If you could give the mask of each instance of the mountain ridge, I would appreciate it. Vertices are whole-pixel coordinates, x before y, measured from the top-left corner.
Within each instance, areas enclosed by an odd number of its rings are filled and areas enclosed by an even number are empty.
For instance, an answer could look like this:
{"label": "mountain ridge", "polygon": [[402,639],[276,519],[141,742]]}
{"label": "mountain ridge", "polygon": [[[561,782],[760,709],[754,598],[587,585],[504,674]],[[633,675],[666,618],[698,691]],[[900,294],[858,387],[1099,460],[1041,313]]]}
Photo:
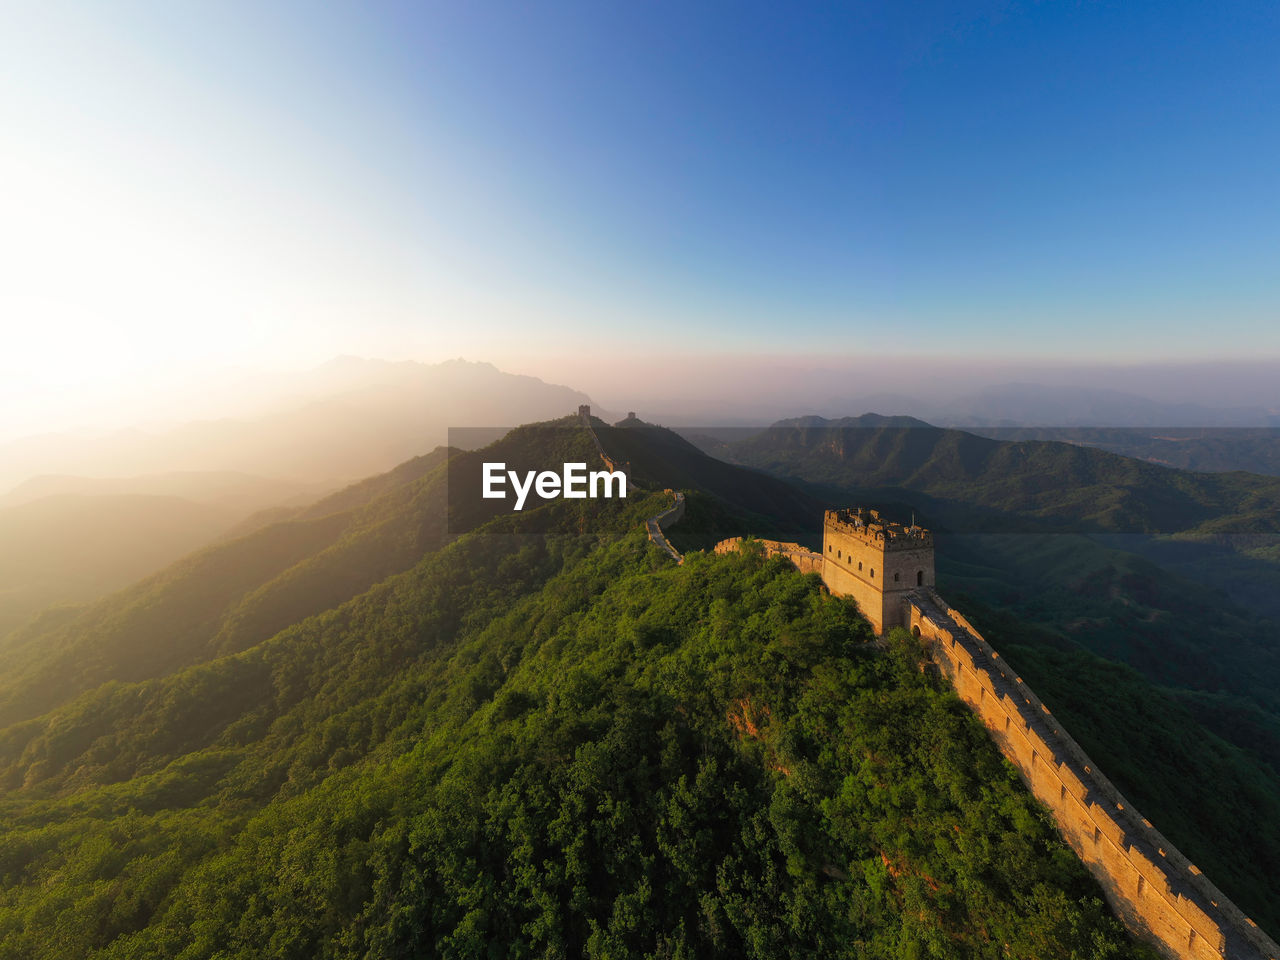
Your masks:
{"label": "mountain ridge", "polygon": [[0,443],[0,490],[40,474],[115,476],[190,471],[235,471],[310,482],[348,482],[383,471],[448,440],[448,427],[500,427],[554,417],[589,400],[583,393],[526,375],[506,374],[490,364],[456,360],[433,365],[363,361],[359,369],[333,377],[321,375],[317,387],[299,390],[294,401],[278,398],[255,415],[195,420],[151,431],[135,427],[95,437],[48,434]]}

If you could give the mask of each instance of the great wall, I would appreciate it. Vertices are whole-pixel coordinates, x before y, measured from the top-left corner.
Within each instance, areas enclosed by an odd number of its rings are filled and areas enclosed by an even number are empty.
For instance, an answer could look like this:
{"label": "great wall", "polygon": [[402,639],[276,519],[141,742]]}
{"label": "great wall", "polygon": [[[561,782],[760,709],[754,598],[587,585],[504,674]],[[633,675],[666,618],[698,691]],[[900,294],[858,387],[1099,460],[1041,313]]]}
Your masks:
{"label": "great wall", "polygon": [[[855,597],[879,634],[899,625],[927,644],[928,652],[964,703],[978,715],[993,740],[1034,795],[1049,808],[1063,837],[1098,881],[1113,910],[1134,935],[1154,945],[1165,957],[1201,960],[1280,960],[1280,948],[1170,843],[1119,792],[1003,658],[959,612],[949,607],[933,588],[932,555],[918,571],[920,583],[908,583],[902,591],[881,591],[880,604]],[[830,511],[824,521],[824,551],[818,554],[792,542],[755,541],[766,555],[785,557],[803,572],[818,573],[834,595],[852,595],[850,576],[880,571],[880,584],[899,582],[888,579],[904,558],[908,569],[922,562],[922,545],[933,546],[927,531],[882,522],[874,512]],[[731,538],[714,546],[719,554],[742,548],[743,538]],[[852,538],[849,517],[861,515],[865,536]],[[884,549],[900,536],[906,541],[900,550]]]}
{"label": "great wall", "polygon": [[649,539],[678,563],[683,563],[683,557],[668,540],[665,534],[665,527],[673,524],[683,517],[685,510],[685,497],[683,492],[668,490],[666,492],[674,495],[674,505],[667,510],[647,520],[646,523]]}
{"label": "great wall", "polygon": [[[933,541],[929,531],[883,521],[875,511],[828,511],[823,522],[824,551],[817,553],[799,544],[767,540],[751,541],[768,556],[783,556],[802,572],[819,574],[831,594],[853,596],[878,634],[900,626],[925,643],[928,654],[965,704],[980,718],[992,739],[1033,794],[1049,809],[1064,839],[1097,880],[1114,912],[1135,936],[1153,945],[1164,957],[1197,960],[1280,960],[1280,948],[1127,801],[1005,660],[960,613],[947,605],[934,589]],[[675,491],[676,505],[647,521],[649,537],[680,563],[683,558],[668,542],[663,530],[684,515],[684,495]],[[745,538],[724,539],[712,549],[721,554],[744,548]],[[584,421],[604,457],[586,411]]]}
{"label": "great wall", "polygon": [[[761,539],[752,541],[759,545],[767,556],[782,556],[789,560],[801,573],[822,573],[823,555],[808,550],[798,544]],[[744,538],[732,538],[718,543],[713,547],[713,553],[724,554],[737,551],[742,543]]]}
{"label": "great wall", "polygon": [[[679,564],[683,562],[683,557],[668,540],[665,534],[665,528],[679,521],[685,514],[685,497],[683,492],[668,489],[664,491],[674,497],[674,506],[648,519],[646,524],[649,540]],[[629,462],[615,460],[608,455],[600,441],[591,422],[590,406],[581,404],[578,409],[578,416],[582,421],[601,459],[611,471],[616,470],[623,472],[630,478],[631,466]],[[634,418],[634,412],[628,416]]]}
{"label": "great wall", "polygon": [[907,599],[911,633],[927,641],[933,659],[950,680],[958,695],[980,718],[1004,755],[1012,762],[1034,795],[1050,809],[1064,838],[1099,881],[1113,909],[1131,931],[1172,957],[1277,960],[1280,949],[1122,796],[1011,667],[969,623],[931,590],[918,590]]}

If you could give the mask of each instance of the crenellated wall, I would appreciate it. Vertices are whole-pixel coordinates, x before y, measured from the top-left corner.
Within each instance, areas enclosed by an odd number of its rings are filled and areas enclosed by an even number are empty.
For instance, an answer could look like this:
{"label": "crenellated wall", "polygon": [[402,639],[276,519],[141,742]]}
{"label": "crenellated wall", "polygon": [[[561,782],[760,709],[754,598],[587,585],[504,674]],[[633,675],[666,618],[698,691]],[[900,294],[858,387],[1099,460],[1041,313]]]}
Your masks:
{"label": "crenellated wall", "polygon": [[1154,944],[1165,956],[1201,960],[1280,960],[1280,949],[1126,801],[1023,681],[967,621],[931,590],[920,590],[907,598],[907,618],[914,634],[927,640],[934,660],[951,681],[958,695],[981,719],[1003,754],[1012,762],[1035,796],[1050,808],[1064,838],[1098,880],[1116,913],[1134,933]]}
{"label": "crenellated wall", "polygon": [[686,502],[683,492],[668,489],[664,492],[674,495],[674,506],[646,521],[647,530],[650,541],[656,544],[678,563],[683,563],[683,556],[670,544],[665,535],[665,528],[679,521],[684,515]]}
{"label": "crenellated wall", "polygon": [[584,424],[600,458],[610,471],[618,471],[627,475],[629,483],[631,476],[631,465],[629,461],[618,461],[614,459],[604,450],[592,423],[589,405],[580,405],[578,409],[578,415]]}
{"label": "crenellated wall", "polygon": [[[769,540],[754,540],[760,544],[766,556],[785,556],[803,573],[823,573],[824,563],[823,555],[809,550],[798,543]],[[724,554],[737,551],[746,538],[736,537],[718,542],[713,549],[715,553]]]}
{"label": "crenellated wall", "polygon": [[[685,515],[685,498],[682,492],[667,489],[665,492],[674,496],[674,506],[647,520],[646,527],[649,539],[678,563],[683,563],[683,556],[674,548],[665,535],[665,528],[677,522]],[[604,449],[592,424],[589,405],[579,405],[578,415],[584,424],[600,458],[611,471],[620,471],[626,474],[630,483],[631,469],[629,461],[615,461]]]}

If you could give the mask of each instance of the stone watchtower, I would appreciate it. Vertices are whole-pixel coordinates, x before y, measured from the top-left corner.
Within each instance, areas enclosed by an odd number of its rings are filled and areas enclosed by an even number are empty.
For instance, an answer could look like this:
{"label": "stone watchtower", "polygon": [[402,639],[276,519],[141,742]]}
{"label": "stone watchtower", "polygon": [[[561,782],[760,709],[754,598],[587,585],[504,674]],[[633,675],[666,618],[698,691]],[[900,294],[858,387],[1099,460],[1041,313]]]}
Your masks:
{"label": "stone watchtower", "polygon": [[906,526],[882,519],[876,510],[855,509],[827,511],[824,517],[822,579],[834,595],[853,597],[864,615],[879,635],[894,627],[907,625],[905,597],[911,590],[934,587],[934,546],[931,532],[917,526]]}

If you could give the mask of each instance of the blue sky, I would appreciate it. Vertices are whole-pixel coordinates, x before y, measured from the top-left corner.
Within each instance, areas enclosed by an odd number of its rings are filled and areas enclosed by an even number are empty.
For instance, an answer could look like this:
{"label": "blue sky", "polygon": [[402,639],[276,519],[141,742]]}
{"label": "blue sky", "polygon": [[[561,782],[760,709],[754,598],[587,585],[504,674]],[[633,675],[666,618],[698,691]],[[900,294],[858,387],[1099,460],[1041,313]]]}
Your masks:
{"label": "blue sky", "polygon": [[1280,9],[1271,3],[816,4],[586,3],[517,4],[34,4],[7,14],[0,41],[0,171],[8,185],[0,248],[11,271],[0,306],[22,328],[3,374],[29,391],[108,383],[127,370],[138,384],[212,363],[299,365],[342,352],[431,360],[460,355],[554,375],[581,360],[679,345],[689,356],[948,356],[1096,362],[1280,357]]}

